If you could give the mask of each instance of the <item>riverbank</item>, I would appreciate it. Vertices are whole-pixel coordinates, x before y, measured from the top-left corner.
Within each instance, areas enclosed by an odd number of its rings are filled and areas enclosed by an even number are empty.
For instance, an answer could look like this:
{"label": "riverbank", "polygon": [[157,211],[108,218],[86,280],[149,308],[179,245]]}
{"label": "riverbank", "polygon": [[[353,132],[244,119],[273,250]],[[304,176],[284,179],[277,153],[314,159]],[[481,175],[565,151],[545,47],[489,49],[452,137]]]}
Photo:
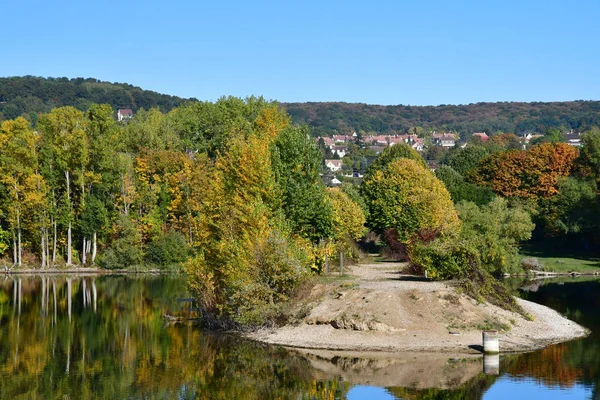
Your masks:
{"label": "riverbank", "polygon": [[315,285],[291,311],[296,317],[293,324],[274,329],[265,329],[249,334],[250,338],[267,343],[300,348],[355,351],[383,351],[392,352],[419,351],[465,353],[479,353],[481,344],[481,331],[487,329],[500,329],[501,352],[529,351],[588,335],[587,330],[547,307],[519,299],[519,303],[532,318],[528,319],[490,304],[481,304],[461,293],[449,282],[433,282],[399,274],[404,264],[394,263],[379,263],[355,266],[344,279],[335,279]]}

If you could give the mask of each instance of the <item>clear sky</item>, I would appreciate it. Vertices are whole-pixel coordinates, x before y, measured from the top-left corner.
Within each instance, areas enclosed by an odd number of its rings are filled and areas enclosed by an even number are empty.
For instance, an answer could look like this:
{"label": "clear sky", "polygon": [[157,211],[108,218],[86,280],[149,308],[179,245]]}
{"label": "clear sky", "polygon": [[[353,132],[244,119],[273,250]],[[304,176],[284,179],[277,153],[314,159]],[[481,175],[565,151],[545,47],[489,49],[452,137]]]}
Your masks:
{"label": "clear sky", "polygon": [[340,101],[379,104],[463,104],[485,101],[537,101],[600,100],[600,0],[524,0],[470,1],[450,0],[276,1],[134,0],[130,1],[4,0],[1,9],[0,76],[92,77],[113,82],[124,82],[163,93],[214,101],[222,95],[260,95],[280,101]]}

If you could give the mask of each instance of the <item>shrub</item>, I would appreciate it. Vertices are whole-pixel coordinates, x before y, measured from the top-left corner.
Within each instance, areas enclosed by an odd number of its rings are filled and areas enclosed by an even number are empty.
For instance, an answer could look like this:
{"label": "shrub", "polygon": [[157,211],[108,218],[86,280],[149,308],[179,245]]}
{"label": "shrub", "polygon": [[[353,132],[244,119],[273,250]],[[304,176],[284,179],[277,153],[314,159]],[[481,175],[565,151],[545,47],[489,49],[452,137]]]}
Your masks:
{"label": "shrub", "polygon": [[154,237],[148,247],[147,255],[147,259],[149,262],[157,265],[163,267],[183,262],[189,254],[189,247],[184,237],[181,233],[171,231]]}
{"label": "shrub", "polygon": [[521,260],[521,265],[525,271],[543,271],[544,269],[543,265],[541,264],[537,258],[533,257],[528,257]]}
{"label": "shrub", "polygon": [[120,269],[141,264],[144,258],[143,246],[141,236],[132,220],[126,215],[120,213],[114,227],[115,237],[112,242],[110,247],[106,250],[104,254],[99,257],[98,262],[103,268],[112,269]]}

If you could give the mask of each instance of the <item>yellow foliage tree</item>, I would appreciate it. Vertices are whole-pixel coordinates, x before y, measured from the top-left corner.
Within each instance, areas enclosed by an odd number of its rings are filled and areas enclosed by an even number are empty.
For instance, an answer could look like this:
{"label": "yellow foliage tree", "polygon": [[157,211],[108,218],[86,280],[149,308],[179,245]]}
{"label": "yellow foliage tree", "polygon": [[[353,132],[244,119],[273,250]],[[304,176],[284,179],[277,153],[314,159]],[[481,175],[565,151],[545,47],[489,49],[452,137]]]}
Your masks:
{"label": "yellow foliage tree", "polygon": [[359,239],[364,235],[366,218],[361,208],[347,195],[343,191],[338,188],[328,188],[328,196],[334,211],[333,215],[334,225],[334,234],[336,239],[341,240],[348,238],[355,240]]}
{"label": "yellow foliage tree", "polygon": [[399,241],[404,242],[408,241],[412,235],[424,229],[431,230],[437,230],[441,233],[451,232],[459,226],[459,219],[449,194],[442,182],[437,179],[433,173],[416,161],[409,159],[399,159],[376,171],[365,179],[361,188],[370,211],[368,221],[369,226],[376,231],[381,233],[390,228],[397,230]]}

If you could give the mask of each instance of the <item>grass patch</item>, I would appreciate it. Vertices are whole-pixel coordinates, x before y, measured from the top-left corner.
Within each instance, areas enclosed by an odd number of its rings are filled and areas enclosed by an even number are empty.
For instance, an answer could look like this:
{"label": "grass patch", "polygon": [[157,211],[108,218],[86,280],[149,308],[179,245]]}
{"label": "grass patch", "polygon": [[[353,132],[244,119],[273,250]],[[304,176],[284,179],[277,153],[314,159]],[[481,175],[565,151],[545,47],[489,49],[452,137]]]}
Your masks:
{"label": "grass patch", "polygon": [[600,259],[595,252],[588,249],[577,240],[572,240],[558,238],[532,242],[524,245],[521,250],[521,256],[526,257],[536,257],[546,272],[568,273],[572,272],[581,273],[600,273]]}

